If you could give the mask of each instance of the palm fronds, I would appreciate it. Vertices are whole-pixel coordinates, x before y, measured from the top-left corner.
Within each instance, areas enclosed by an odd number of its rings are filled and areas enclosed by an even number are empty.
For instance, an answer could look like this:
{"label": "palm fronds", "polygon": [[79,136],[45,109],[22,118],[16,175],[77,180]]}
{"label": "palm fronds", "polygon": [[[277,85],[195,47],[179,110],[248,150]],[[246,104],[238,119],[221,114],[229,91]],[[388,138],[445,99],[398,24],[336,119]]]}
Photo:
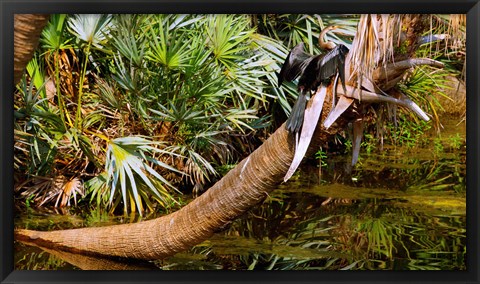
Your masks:
{"label": "palm fronds", "polygon": [[75,206],[77,203],[77,195],[84,196],[85,194],[85,190],[82,181],[76,177],[69,179],[62,175],[59,175],[52,178],[37,176],[33,176],[29,179],[17,185],[15,189],[16,191],[20,192],[20,196],[27,198],[28,197],[35,206],[43,206],[47,204],[54,204],[55,207],[63,207],[71,205],[71,199],[73,198]]}
{"label": "palm fronds", "polygon": [[161,21],[156,26],[156,29],[151,28],[149,38],[153,40],[153,41],[147,54],[146,58],[160,64],[167,69],[177,69],[185,66],[189,60],[189,52],[188,48],[189,42],[185,40],[186,33],[177,34],[175,30],[164,29],[165,23]]}
{"label": "palm fronds", "polygon": [[[143,137],[124,137],[114,139],[108,143],[106,161],[106,183],[110,189],[108,204],[118,203],[121,195],[125,213],[129,210],[138,211],[141,215],[144,210],[144,203],[150,209],[154,209],[149,199],[150,195],[163,207],[167,207],[175,202],[173,197],[168,193],[168,189],[176,189],[167,180],[148,164],[151,163],[177,173],[182,173],[172,167],[162,162],[151,157],[151,153],[172,154],[171,152],[167,152],[159,149],[153,146],[160,144]],[[118,190],[121,194],[116,194]]]}
{"label": "palm fronds", "polygon": [[68,25],[70,31],[80,39],[85,42],[94,46],[100,49],[107,39],[108,27],[110,23],[111,19],[111,15],[93,14],[79,14],[74,16],[69,20]]}
{"label": "palm fronds", "polygon": [[[311,53],[322,53],[317,44],[319,34],[326,27],[332,25],[341,26],[325,36],[327,40],[351,46],[351,57],[359,64],[351,66],[360,86],[396,54],[405,52],[407,46],[402,41],[400,24],[405,16],[399,15],[273,15],[264,15],[53,15],[42,35],[40,49],[28,67],[28,73],[15,94],[15,169],[31,176],[65,176],[67,180],[78,179],[92,195],[92,202],[113,209],[124,205],[124,211],[155,208],[155,203],[165,207],[172,203],[170,191],[179,182],[178,171],[187,172],[182,181],[199,188],[217,175],[217,169],[226,163],[233,164],[253,149],[252,140],[258,134],[263,135],[272,122],[282,123],[273,108],[289,114],[291,101],[298,95],[294,82],[279,89],[276,75],[290,48],[299,42],[304,42]],[[448,34],[460,32],[457,41],[451,37],[444,55],[434,54],[437,60],[450,60],[449,66],[456,69],[463,50],[464,16],[433,15],[431,19],[435,31]],[[401,78],[400,90],[431,108],[438,107],[434,99],[425,99],[423,87],[434,88],[443,87],[439,72],[432,68],[413,69],[412,75]],[[69,204],[63,196],[55,195],[59,203]],[[133,137],[152,136],[147,142]],[[368,25],[379,22],[378,30]],[[153,140],[163,140],[161,145]],[[25,181],[18,175],[19,182]]]}
{"label": "palm fronds", "polygon": [[67,18],[67,14],[55,14],[51,16],[51,17],[49,22],[42,32],[42,36],[40,39],[43,48],[47,50],[54,50],[67,49],[72,47],[71,43],[70,45],[71,38],[67,38],[63,32],[65,27],[65,22]]}
{"label": "palm fronds", "polygon": [[235,70],[236,62],[243,59],[242,52],[247,50],[248,46],[246,43],[253,31],[248,29],[248,18],[245,16],[236,16],[236,17],[225,15],[209,15],[205,29],[205,31],[208,37],[207,45],[211,48],[214,58],[217,63],[222,65],[229,71]]}

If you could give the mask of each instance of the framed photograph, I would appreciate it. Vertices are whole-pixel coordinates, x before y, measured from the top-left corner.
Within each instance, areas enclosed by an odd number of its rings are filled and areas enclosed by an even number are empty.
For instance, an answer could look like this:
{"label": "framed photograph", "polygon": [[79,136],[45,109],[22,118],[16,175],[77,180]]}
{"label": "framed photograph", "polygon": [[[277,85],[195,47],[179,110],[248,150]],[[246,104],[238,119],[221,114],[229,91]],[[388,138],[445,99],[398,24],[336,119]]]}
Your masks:
{"label": "framed photograph", "polygon": [[478,135],[479,3],[465,1],[381,2],[279,1],[164,1],[82,1],[3,1],[2,5],[1,134],[2,229],[1,283],[104,282],[160,283],[201,282],[341,282],[374,281],[478,283]]}

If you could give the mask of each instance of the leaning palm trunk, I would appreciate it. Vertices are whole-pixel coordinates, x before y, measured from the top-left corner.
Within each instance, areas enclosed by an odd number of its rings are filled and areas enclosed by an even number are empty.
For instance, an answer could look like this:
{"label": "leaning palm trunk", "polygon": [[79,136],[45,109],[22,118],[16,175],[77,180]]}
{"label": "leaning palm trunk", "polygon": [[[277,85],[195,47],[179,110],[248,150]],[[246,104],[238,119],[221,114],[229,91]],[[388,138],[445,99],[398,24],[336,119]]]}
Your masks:
{"label": "leaning palm trunk", "polygon": [[[240,163],[216,184],[202,195],[180,210],[169,215],[152,220],[131,224],[44,232],[25,230],[16,230],[16,239],[37,243],[45,247],[55,247],[59,249],[87,254],[94,254],[152,260],[170,256],[178,252],[189,248],[209,238],[217,231],[255,205],[263,200],[282,180],[293,157],[293,148],[286,130],[283,125],[260,147]],[[316,137],[324,141],[328,138],[329,134],[325,133]]]}
{"label": "leaning palm trunk", "polygon": [[[177,212],[153,220],[132,224],[127,224],[95,228],[86,228],[45,232],[26,230],[16,230],[16,240],[21,240],[47,247],[93,255],[117,256],[141,259],[160,259],[187,249],[207,239],[230,222],[260,202],[283,180],[294,155],[294,140],[282,125],[266,142],[248,157],[242,161],[222,179],[205,193]],[[334,122],[328,124],[328,129],[323,125],[332,107],[332,84],[328,88],[321,116],[308,151],[317,150],[318,146],[329,140],[349,122],[356,121],[362,116],[360,109],[373,102],[377,103],[381,102],[396,103],[393,98],[376,97],[377,89],[388,84],[393,78],[384,79],[383,74],[392,71],[396,78],[403,75],[407,67],[387,64],[398,61],[396,57],[404,61],[412,56],[417,46],[409,46],[408,52],[400,54],[387,53],[385,48],[390,49],[389,45],[394,42],[387,30],[401,30],[398,25],[409,27],[402,41],[416,43],[416,36],[422,32],[426,26],[422,24],[428,16],[410,15],[401,19],[370,15],[363,18],[353,47],[366,50],[351,51],[347,62],[349,78],[346,82],[348,86],[348,100],[354,101]],[[373,31],[383,31],[383,50],[375,45],[379,36]],[[363,101],[359,86],[365,88]],[[357,66],[368,66],[374,69],[363,69]],[[367,98],[366,94],[373,97],[373,101]],[[393,21],[399,22],[394,26]]]}
{"label": "leaning palm trunk", "polygon": [[18,83],[26,66],[32,57],[35,49],[36,49],[42,31],[50,17],[49,15],[39,14],[15,14],[14,17],[14,84]]}

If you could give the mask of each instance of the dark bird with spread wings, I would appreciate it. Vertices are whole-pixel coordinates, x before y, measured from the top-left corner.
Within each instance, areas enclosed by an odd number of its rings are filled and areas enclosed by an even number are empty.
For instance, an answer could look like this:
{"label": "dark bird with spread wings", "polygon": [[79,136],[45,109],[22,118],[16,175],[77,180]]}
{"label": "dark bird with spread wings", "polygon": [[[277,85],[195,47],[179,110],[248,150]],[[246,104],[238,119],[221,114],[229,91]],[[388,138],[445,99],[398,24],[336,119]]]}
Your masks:
{"label": "dark bird with spread wings", "polygon": [[[319,55],[311,55],[305,52],[303,43],[298,44],[289,52],[278,76],[279,87],[285,81],[292,81],[299,77],[297,86],[299,93],[298,98],[286,123],[286,130],[295,137],[295,152],[290,167],[284,177],[284,181],[288,180],[299,166],[308,148],[321,114],[325,98],[328,93],[332,95],[332,109],[323,122],[323,126],[327,129],[339,118],[342,113],[350,107],[355,100],[364,100],[371,103],[376,102],[391,103],[409,108],[427,122],[429,118],[417,105],[404,95],[397,99],[387,95],[379,94],[365,90],[357,92],[358,88],[348,85],[349,93],[347,93],[345,78],[345,65],[346,57],[349,51],[347,47],[341,44],[336,45],[332,42],[324,42],[323,37],[329,31],[338,27],[331,26],[326,28],[320,33],[319,40],[320,47],[329,52]],[[363,133],[363,121],[361,117],[353,121],[352,166],[357,162]],[[339,97],[338,103],[335,103],[338,78],[342,81],[343,93]],[[307,109],[306,107],[307,96],[313,91],[316,91]],[[334,76],[333,92],[328,92],[327,87]]]}
{"label": "dark bird with spread wings", "polygon": [[302,127],[307,98],[311,91],[316,91],[318,87],[322,84],[326,86],[330,81],[332,77],[338,74],[342,82],[342,86],[345,91],[345,73],[344,69],[345,61],[345,57],[349,50],[343,45],[335,45],[330,42],[327,43],[323,42],[323,34],[336,27],[328,27],[320,35],[319,40],[320,46],[331,50],[326,53],[319,55],[311,55],[305,52],[303,43],[297,44],[289,53],[284,63],[278,76],[278,82],[279,86],[285,81],[291,82],[300,76],[297,87],[299,92],[297,100],[287,121],[286,126],[287,130],[292,133],[298,133]]}

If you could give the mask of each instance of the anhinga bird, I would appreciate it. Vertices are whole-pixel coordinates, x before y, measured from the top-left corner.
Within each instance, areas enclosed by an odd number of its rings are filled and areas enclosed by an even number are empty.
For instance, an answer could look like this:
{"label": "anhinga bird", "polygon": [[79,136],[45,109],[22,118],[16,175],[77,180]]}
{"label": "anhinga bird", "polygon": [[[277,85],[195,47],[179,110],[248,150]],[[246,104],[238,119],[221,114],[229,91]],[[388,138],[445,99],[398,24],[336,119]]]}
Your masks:
{"label": "anhinga bird", "polygon": [[302,127],[307,98],[311,91],[316,91],[321,84],[328,85],[332,77],[339,73],[343,88],[345,91],[345,74],[344,69],[345,61],[345,57],[349,50],[343,45],[336,45],[332,42],[325,42],[323,38],[326,33],[331,30],[337,28],[336,26],[330,26],[321,31],[319,38],[319,44],[322,49],[329,50],[327,53],[312,56],[304,51],[304,43],[297,44],[289,53],[281,69],[278,79],[279,86],[285,81],[292,81],[300,76],[297,87],[299,92],[297,100],[294,105],[291,114],[287,121],[286,126],[288,131],[295,134],[299,132]]}
{"label": "anhinga bird", "polygon": [[[279,88],[284,81],[292,81],[300,77],[297,85],[299,96],[286,123],[286,128],[295,138],[295,153],[289,169],[284,177],[284,181],[288,180],[298,167],[307,150],[317,124],[319,120],[327,90],[326,86],[330,83],[332,77],[336,76],[333,87],[332,109],[322,124],[327,130],[345,110],[356,100],[363,103],[386,103],[406,107],[427,122],[430,118],[420,107],[405,95],[401,93],[394,97],[380,90],[379,94],[371,83],[360,86],[345,86],[345,59],[349,49],[343,45],[336,45],[332,42],[326,42],[322,39],[326,33],[337,27],[331,26],[324,29],[319,36],[320,47],[329,51],[321,55],[311,55],[305,52],[303,43],[298,44],[289,53],[278,77]],[[363,133],[363,120],[360,116],[353,123],[352,166],[357,162]],[[385,66],[386,68],[393,64],[393,68],[403,74],[405,69],[420,65],[431,65],[443,67],[442,63],[429,59],[408,59]],[[343,94],[339,97],[338,103],[335,102],[337,91],[337,80],[339,76],[342,81]],[[312,91],[316,91],[311,104],[306,108],[307,95]]]}
{"label": "anhinga bird", "polygon": [[[332,42],[325,42],[323,38],[326,33],[331,30],[337,28],[336,26],[331,26],[324,29],[319,36],[319,44],[322,49],[329,50],[328,52],[320,55],[310,55],[304,51],[304,44],[300,43],[293,48],[289,53],[281,69],[278,79],[279,86],[285,81],[293,81],[300,76],[297,87],[299,94],[291,113],[286,123],[287,130],[295,136],[295,155],[289,170],[284,178],[285,181],[289,179],[300,163],[305,154],[318,121],[326,94],[326,87],[330,82],[331,78],[338,75],[342,81],[342,86],[345,93],[346,93],[344,68],[345,64],[345,57],[349,50],[343,45],[336,45]],[[307,111],[306,108],[307,97],[311,91],[317,92],[315,99]],[[334,88],[336,91],[336,83]]]}

